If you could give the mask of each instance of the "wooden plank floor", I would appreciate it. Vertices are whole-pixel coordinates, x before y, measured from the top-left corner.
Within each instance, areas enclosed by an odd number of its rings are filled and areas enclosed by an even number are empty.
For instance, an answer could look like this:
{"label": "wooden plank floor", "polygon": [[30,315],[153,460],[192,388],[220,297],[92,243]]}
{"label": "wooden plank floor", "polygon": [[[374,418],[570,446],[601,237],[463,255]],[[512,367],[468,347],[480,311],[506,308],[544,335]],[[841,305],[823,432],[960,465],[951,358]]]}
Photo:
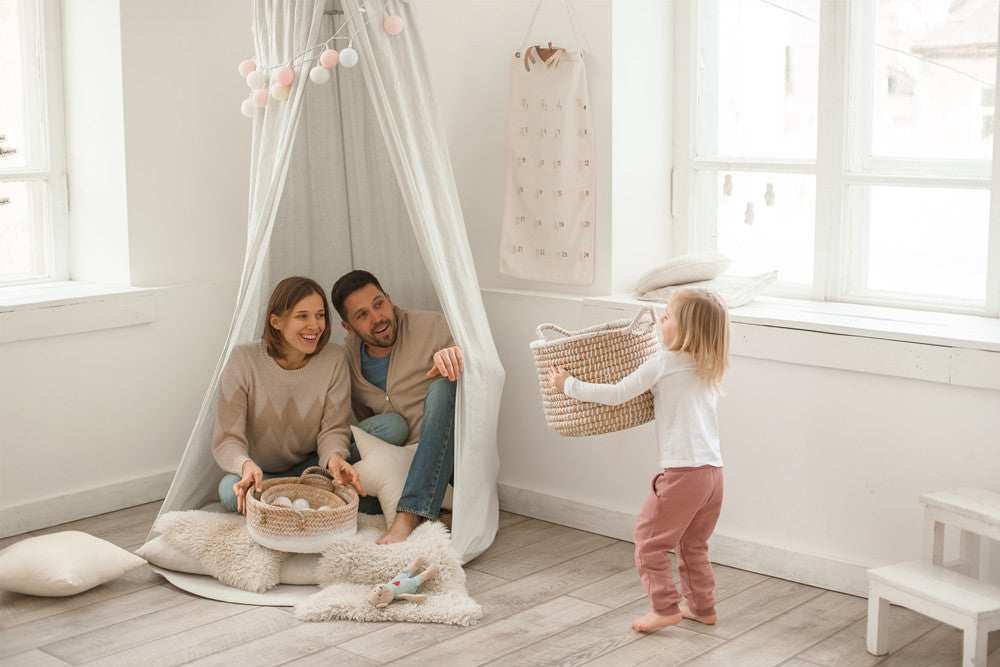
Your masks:
{"label": "wooden plank floor", "polygon": [[[0,665],[232,665],[242,663],[258,666],[286,664],[515,665],[867,665],[876,664],[916,666],[960,665],[961,633],[903,608],[892,607],[889,657],[876,658],[865,651],[866,600],[723,566],[716,567],[719,622],[713,627],[690,622],[644,635],[630,630],[630,622],[647,610],[647,600],[634,569],[632,544],[503,512],[500,531],[492,548],[467,565],[469,593],[484,607],[484,619],[470,628],[438,625],[352,622],[302,623],[293,618],[288,608],[240,606],[202,599],[175,588],[145,566],[95,589],[67,598],[37,598],[0,591]],[[30,536],[65,530],[83,530],[133,551],[143,543],[160,503],[153,503],[1,540],[0,549]],[[994,635],[989,666],[1000,667],[1000,652]]]}

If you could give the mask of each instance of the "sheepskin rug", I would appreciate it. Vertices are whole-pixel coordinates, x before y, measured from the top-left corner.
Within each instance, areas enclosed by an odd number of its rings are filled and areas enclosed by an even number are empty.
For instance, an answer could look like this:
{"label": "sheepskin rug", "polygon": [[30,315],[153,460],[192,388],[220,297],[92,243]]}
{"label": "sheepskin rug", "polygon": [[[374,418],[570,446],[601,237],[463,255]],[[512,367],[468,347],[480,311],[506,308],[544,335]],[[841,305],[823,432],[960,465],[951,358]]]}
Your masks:
{"label": "sheepskin rug", "polygon": [[[451,546],[450,535],[444,525],[437,521],[421,523],[404,542],[388,545],[375,545],[385,530],[371,527],[359,528],[358,534],[346,538],[327,550],[317,565],[317,580],[324,589],[300,602],[294,609],[294,617],[304,621],[325,621],[337,619],[361,621],[397,621],[452,624],[466,626],[473,624],[482,616],[482,608],[466,592],[466,576],[458,556]],[[418,556],[423,556],[428,564],[437,563],[439,570],[435,577],[422,584],[418,592],[429,597],[423,602],[396,600],[383,609],[377,609],[367,601],[368,594],[375,585],[389,582]]]}
{"label": "sheepskin rug", "polygon": [[169,512],[159,517],[154,527],[169,543],[198,560],[209,574],[228,586],[255,593],[262,593],[279,584],[282,563],[289,557],[288,553],[280,552],[261,546],[251,538],[246,528],[245,518],[239,514],[224,514],[199,510]]}
{"label": "sheepskin rug", "polygon": [[[467,594],[465,573],[458,555],[451,546],[450,532],[439,522],[424,522],[402,543],[378,546],[375,541],[386,531],[383,517],[359,515],[357,533],[343,538],[323,553],[316,566],[316,581],[323,589],[306,598],[295,607],[293,616],[304,621],[349,620],[439,623],[467,626],[475,623],[482,615],[481,607]],[[261,594],[279,584],[281,568],[289,554],[260,546],[249,536],[243,515],[190,510],[170,512],[158,518],[155,528],[170,544],[198,560],[209,574],[227,586]],[[439,572],[420,587],[419,593],[429,596],[425,602],[397,600],[384,609],[378,610],[367,601],[368,594],[375,585],[389,582],[418,556],[438,565]]]}

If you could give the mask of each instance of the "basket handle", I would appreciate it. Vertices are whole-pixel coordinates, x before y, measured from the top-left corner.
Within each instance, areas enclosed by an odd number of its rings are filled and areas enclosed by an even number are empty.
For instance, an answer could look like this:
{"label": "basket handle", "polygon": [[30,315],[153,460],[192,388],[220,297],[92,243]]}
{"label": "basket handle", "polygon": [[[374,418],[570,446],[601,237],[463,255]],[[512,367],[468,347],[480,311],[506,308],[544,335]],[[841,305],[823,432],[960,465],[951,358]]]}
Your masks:
{"label": "basket handle", "polygon": [[330,478],[328,472],[325,468],[318,466],[310,466],[303,471],[300,475],[300,479],[308,475],[320,475],[326,478]]}
{"label": "basket handle", "polygon": [[656,316],[654,306],[647,306],[642,308],[632,321],[632,322],[623,328],[622,331],[626,331],[630,332],[635,330],[643,316],[648,314],[651,322],[655,325],[656,321]]}
{"label": "basket handle", "polygon": [[542,323],[536,329],[536,331],[538,338],[544,340],[543,330],[553,330],[566,336],[571,336],[573,333],[552,323]]}

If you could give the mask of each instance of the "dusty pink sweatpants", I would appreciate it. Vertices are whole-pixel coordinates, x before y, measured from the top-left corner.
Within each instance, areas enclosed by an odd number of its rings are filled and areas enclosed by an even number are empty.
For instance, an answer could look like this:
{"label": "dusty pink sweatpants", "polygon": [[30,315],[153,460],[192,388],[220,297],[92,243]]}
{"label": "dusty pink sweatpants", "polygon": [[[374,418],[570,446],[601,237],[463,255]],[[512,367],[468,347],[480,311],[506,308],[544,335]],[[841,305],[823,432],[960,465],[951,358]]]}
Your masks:
{"label": "dusty pink sweatpants", "polygon": [[[636,566],[654,611],[662,615],[678,614],[682,595],[693,613],[700,616],[715,614],[714,577],[708,555],[707,539],[711,536],[720,514],[723,496],[723,468],[707,466],[666,469],[652,480],[652,490],[640,512],[634,534]],[[680,595],[673,582],[672,565],[667,552],[672,549],[677,555],[681,586]]]}

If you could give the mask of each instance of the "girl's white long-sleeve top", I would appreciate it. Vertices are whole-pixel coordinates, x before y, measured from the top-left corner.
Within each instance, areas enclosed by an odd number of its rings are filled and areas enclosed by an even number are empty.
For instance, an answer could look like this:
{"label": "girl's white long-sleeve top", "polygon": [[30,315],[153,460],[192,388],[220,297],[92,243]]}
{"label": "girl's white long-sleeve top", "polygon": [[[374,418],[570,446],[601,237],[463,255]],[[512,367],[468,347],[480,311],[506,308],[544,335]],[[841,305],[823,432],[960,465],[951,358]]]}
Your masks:
{"label": "girl's white long-sleeve top", "polygon": [[695,375],[695,366],[690,354],[661,349],[632,373],[615,384],[587,383],[572,377],[567,378],[564,389],[566,395],[579,400],[617,406],[651,389],[654,399],[654,416],[661,468],[696,467],[706,465],[722,467],[716,407],[718,395],[708,384]]}

